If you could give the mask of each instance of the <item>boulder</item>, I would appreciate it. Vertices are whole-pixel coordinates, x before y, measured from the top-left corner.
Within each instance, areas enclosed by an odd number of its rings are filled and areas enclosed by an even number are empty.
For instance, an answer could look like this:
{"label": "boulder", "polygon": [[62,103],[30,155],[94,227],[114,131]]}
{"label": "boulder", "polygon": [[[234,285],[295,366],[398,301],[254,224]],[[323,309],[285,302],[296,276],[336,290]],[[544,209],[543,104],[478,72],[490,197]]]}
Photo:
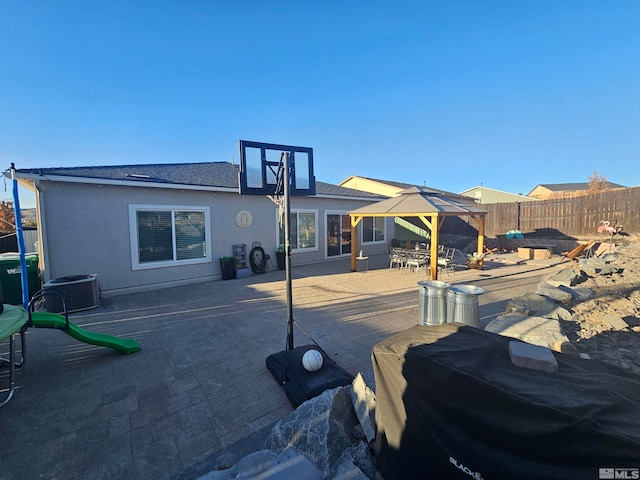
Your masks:
{"label": "boulder", "polygon": [[280,453],[270,450],[261,450],[250,454],[228,469],[212,471],[202,476],[197,480],[216,480],[249,479],[256,478],[274,480],[288,480],[300,478],[312,480],[318,480],[322,478],[320,470],[310,461],[290,447]]}
{"label": "boulder", "polygon": [[569,311],[553,302],[544,296],[536,294],[527,294],[512,299],[507,302],[505,309],[505,315],[522,315],[527,316],[531,315],[555,319],[572,320],[572,315]]}
{"label": "boulder", "polygon": [[551,285],[556,287],[561,286],[570,287],[582,282],[586,279],[580,270],[577,270],[572,267],[568,267],[561,270],[556,273],[547,279],[547,283]]}
{"label": "boulder", "polygon": [[624,330],[630,326],[619,316],[615,314],[610,313],[603,316],[601,321],[609,330],[613,330],[617,331]]}
{"label": "boulder", "polygon": [[519,315],[500,315],[486,326],[485,330],[505,336],[518,339],[531,344],[548,348],[557,351],[562,351],[564,344],[570,344],[569,339],[563,334],[558,320],[536,316],[527,317]]}
{"label": "boulder", "polygon": [[579,287],[571,289],[572,294],[575,296],[575,300],[579,302],[583,302],[591,299],[595,297],[595,292],[588,288],[582,287]]}
{"label": "boulder", "polygon": [[586,275],[592,276],[601,275],[609,275],[617,273],[618,269],[610,264],[611,260],[616,258],[611,255],[607,255],[603,257],[592,257],[588,259],[580,265],[581,271]]}
{"label": "boulder", "polygon": [[337,468],[332,480],[363,480],[379,478],[379,474],[375,466],[375,460],[374,456],[366,443],[362,442],[356,442],[349,447],[344,453]]}
{"label": "boulder", "polygon": [[366,438],[367,442],[372,442],[375,438],[376,434],[375,413],[375,409],[376,401],[375,394],[371,388],[369,388],[361,373],[358,373],[354,379],[351,386],[350,392],[353,408]]}
{"label": "boulder", "polygon": [[565,304],[569,304],[573,301],[574,297],[571,292],[567,290],[567,287],[557,287],[550,284],[546,282],[540,282],[535,293],[539,295],[547,297],[555,301]]}
{"label": "boulder", "polygon": [[320,395],[303,403],[293,412],[281,420],[275,425],[265,443],[266,448],[279,451],[292,447],[314,463],[321,470],[323,478],[333,478],[336,470],[342,460],[341,456],[354,442],[353,432],[358,421],[353,409],[350,394],[345,386],[325,391]]}

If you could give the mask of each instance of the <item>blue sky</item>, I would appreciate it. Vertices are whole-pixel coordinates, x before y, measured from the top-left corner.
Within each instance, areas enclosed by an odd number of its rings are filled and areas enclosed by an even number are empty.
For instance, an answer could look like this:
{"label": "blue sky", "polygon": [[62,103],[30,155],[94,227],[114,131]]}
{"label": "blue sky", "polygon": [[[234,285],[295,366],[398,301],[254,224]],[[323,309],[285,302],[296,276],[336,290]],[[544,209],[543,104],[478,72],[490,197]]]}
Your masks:
{"label": "blue sky", "polygon": [[[593,171],[625,186],[640,186],[640,2],[635,0],[523,1],[254,1],[38,1],[0,0],[0,164],[4,170],[13,161],[18,168],[238,160],[238,139],[313,147],[317,180],[336,184],[351,174],[407,182],[458,192],[479,185],[525,195],[540,183],[586,182]],[[30,198],[20,199],[24,207],[32,206]]]}

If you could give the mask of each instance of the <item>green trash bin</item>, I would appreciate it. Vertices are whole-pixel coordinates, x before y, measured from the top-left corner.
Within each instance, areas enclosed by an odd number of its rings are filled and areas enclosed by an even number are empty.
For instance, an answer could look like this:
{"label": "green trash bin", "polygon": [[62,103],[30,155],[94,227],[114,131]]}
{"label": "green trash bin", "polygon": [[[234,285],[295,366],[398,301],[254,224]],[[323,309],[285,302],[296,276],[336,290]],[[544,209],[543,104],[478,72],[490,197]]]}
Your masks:
{"label": "green trash bin", "polygon": [[[4,303],[14,305],[22,305],[22,286],[20,262],[20,258],[18,253],[5,253],[0,255],[0,280],[4,297]],[[33,253],[25,255],[27,271],[29,298],[40,289],[40,282],[38,266],[38,253]]]}

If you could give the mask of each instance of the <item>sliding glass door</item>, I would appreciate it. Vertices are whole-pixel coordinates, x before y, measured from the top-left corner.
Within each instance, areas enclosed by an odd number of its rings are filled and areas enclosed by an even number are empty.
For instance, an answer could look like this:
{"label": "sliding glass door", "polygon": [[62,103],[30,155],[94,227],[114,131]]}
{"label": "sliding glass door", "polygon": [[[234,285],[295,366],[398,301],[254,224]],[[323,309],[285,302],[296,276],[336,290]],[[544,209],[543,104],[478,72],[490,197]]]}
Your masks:
{"label": "sliding glass door", "polygon": [[351,254],[351,225],[349,215],[342,213],[334,213],[332,214],[327,214],[326,222],[327,228],[327,257],[333,257],[343,255]]}

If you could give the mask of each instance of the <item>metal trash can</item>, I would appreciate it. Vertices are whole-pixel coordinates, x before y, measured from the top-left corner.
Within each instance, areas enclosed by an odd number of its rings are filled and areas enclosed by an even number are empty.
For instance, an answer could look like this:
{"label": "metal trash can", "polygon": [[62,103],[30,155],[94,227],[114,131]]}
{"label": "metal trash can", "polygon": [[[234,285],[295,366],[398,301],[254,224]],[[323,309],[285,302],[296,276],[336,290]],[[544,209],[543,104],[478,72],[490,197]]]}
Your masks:
{"label": "metal trash can", "polygon": [[487,292],[483,288],[471,285],[450,286],[447,291],[447,323],[456,322],[465,324],[476,328],[480,328],[479,315],[479,307],[478,296]]}
{"label": "metal trash can", "polygon": [[420,286],[419,297],[419,316],[418,323],[421,325],[438,325],[446,322],[446,294],[449,284],[445,282],[433,280],[417,282]]}

